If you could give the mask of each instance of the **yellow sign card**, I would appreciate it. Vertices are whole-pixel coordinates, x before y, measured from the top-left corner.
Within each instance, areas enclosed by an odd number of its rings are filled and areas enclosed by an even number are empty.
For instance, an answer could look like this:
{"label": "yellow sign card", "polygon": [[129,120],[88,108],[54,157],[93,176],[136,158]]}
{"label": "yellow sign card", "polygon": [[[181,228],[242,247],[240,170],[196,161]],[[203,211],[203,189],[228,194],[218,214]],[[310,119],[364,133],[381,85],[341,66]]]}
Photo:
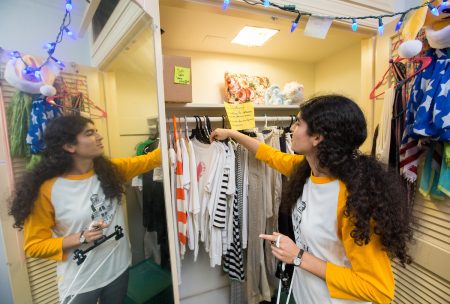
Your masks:
{"label": "yellow sign card", "polygon": [[178,84],[182,84],[187,85],[185,84],[190,84],[190,68],[175,66],[174,69],[174,83]]}
{"label": "yellow sign card", "polygon": [[254,105],[252,102],[248,102],[241,104],[231,104],[225,102],[225,107],[227,114],[229,120],[231,125],[231,128],[237,130],[243,130],[248,129],[255,128],[254,109]]}

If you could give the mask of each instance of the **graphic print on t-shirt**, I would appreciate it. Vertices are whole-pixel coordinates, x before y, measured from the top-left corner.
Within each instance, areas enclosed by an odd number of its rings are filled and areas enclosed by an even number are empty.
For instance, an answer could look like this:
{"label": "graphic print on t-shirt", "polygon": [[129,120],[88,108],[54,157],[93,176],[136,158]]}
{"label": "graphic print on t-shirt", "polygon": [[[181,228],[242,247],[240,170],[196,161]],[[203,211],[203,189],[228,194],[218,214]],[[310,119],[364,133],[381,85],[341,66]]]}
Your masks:
{"label": "graphic print on t-shirt", "polygon": [[104,195],[100,197],[98,194],[93,194],[90,196],[91,206],[91,211],[92,209],[91,218],[93,220],[98,220],[103,219],[103,220],[106,224],[110,224],[114,215],[113,204],[110,199],[106,200]]}
{"label": "graphic print on t-shirt", "polygon": [[293,213],[293,226],[294,230],[295,240],[298,245],[302,246],[302,250],[309,251],[309,248],[303,238],[301,232],[301,227],[302,217],[303,213],[306,208],[306,202],[302,200],[299,200],[301,201],[297,203]]}
{"label": "graphic print on t-shirt", "polygon": [[206,166],[204,162],[203,161],[199,161],[197,167],[197,182],[199,181],[201,177],[205,174],[206,168]]}

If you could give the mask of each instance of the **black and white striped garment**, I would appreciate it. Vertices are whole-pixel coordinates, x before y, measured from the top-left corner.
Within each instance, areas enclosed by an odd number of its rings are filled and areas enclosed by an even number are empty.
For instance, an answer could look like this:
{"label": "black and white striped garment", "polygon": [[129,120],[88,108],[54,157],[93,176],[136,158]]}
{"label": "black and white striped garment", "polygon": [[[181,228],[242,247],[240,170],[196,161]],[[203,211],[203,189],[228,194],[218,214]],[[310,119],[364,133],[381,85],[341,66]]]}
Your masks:
{"label": "black and white striped garment", "polygon": [[233,240],[224,258],[224,271],[228,272],[229,278],[241,281],[245,279],[242,244],[241,243],[240,229],[239,202],[239,195],[243,188],[242,162],[241,155],[241,147],[239,144],[236,151],[236,159],[235,163],[236,173],[236,191],[234,196],[232,216],[233,216]]}
{"label": "black and white striped garment", "polygon": [[222,176],[220,188],[219,198],[215,210],[213,218],[213,226],[220,229],[225,229],[226,227],[227,209],[227,192],[229,180],[230,170],[229,168],[225,168]]}

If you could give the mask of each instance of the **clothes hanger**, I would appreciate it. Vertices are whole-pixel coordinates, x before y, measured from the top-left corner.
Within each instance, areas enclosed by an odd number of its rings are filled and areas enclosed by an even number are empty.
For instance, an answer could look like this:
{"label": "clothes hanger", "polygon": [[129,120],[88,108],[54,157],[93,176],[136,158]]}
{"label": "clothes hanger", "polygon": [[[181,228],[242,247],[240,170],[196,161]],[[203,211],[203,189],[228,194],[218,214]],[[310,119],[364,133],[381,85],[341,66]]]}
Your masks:
{"label": "clothes hanger", "polygon": [[200,121],[200,127],[201,131],[200,133],[202,137],[203,142],[209,144],[209,134],[207,125],[206,116],[203,116],[203,117],[205,120],[204,126],[202,123],[201,117],[199,117]]}
{"label": "clothes hanger", "polygon": [[204,116],[206,120],[206,125],[208,133],[208,138],[211,132],[212,132],[212,128],[210,120],[208,116]]}
{"label": "clothes hanger", "polygon": [[285,133],[289,133],[291,129],[293,123],[295,119],[295,116],[294,115],[290,115],[291,120],[289,126],[283,128],[283,132]]}
{"label": "clothes hanger", "polygon": [[[77,113],[84,112],[85,106],[89,111],[89,116],[97,118],[107,118],[107,112],[99,107],[91,100],[87,97],[80,93],[80,95],[76,97],[76,99],[72,105],[73,106],[66,106],[64,100],[67,96],[62,95],[50,96],[45,97],[45,101],[52,105],[60,108],[66,111],[76,112]],[[100,112],[100,114],[91,113],[90,108]],[[60,100],[62,104],[57,103],[54,99]]]}
{"label": "clothes hanger", "polygon": [[189,137],[188,125],[187,121],[186,116],[184,116],[185,126],[185,137],[188,141]]}
{"label": "clothes hanger", "polygon": [[[432,61],[432,57],[414,57],[410,59],[409,58],[409,62],[420,63],[419,69],[411,75],[406,78],[395,85],[394,88],[401,86],[425,69],[430,65]],[[375,86],[370,93],[369,98],[373,100],[383,95],[385,92],[379,93],[381,94],[376,95],[376,90],[385,82],[385,78],[392,69],[397,69],[395,63],[408,59],[406,58],[397,57],[394,59],[390,59],[389,62],[390,63],[389,67],[382,77],[382,78]]]}
{"label": "clothes hanger", "polygon": [[195,138],[197,138],[198,127],[198,123],[197,116],[194,116],[194,117],[196,121],[196,127],[191,131],[191,135],[189,137],[190,141],[191,140]]}
{"label": "clothes hanger", "polygon": [[222,117],[222,129],[226,128],[225,127],[225,116],[224,115],[220,116]]}
{"label": "clothes hanger", "polygon": [[169,148],[171,149],[173,148],[173,144],[171,130],[170,125],[169,128]]}
{"label": "clothes hanger", "polygon": [[265,120],[264,129],[263,127],[262,133],[265,134],[270,134],[268,133],[272,132],[272,128],[268,126],[268,118],[266,114],[264,114]]}
{"label": "clothes hanger", "polygon": [[[196,139],[202,143],[206,143],[206,139],[205,131],[203,125],[203,123],[200,116],[194,116],[197,120],[198,118],[198,128],[196,134]],[[208,138],[208,142],[209,144],[209,140]]]}
{"label": "clothes hanger", "polygon": [[176,119],[177,119],[175,115],[172,115],[173,127],[174,142],[175,144],[178,139],[177,123]]}

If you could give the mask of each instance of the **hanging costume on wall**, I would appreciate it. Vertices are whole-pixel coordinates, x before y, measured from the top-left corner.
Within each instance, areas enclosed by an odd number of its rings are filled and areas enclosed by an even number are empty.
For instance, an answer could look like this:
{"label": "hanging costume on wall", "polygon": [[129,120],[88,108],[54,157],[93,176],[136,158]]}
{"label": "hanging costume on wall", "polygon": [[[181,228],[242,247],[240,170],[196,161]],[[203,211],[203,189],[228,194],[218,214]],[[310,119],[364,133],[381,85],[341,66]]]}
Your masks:
{"label": "hanging costume on wall", "polygon": [[8,109],[7,114],[7,125],[9,126],[8,130],[11,156],[13,158],[17,157],[24,158],[30,156],[30,146],[26,142],[31,109],[32,101],[31,96],[28,94],[17,90],[13,96],[11,104]]}
{"label": "hanging costume on wall", "polygon": [[[425,28],[427,43],[434,48],[427,51],[434,59],[430,66],[417,75],[411,93],[407,108],[406,120],[401,149],[401,164],[402,174],[411,182],[416,181],[418,160],[421,150],[418,145],[420,137],[429,137],[434,140],[449,141],[450,110],[449,101],[449,54],[450,42],[448,33],[450,30],[449,7],[445,5],[443,1],[435,1],[435,5],[440,12],[439,16],[433,16],[426,5],[415,11],[405,24],[401,34],[402,43],[399,48],[400,57],[410,58],[419,54],[422,49],[422,42],[416,38],[422,28]],[[423,0],[421,4],[426,4],[427,0]],[[431,170],[430,167],[423,171]]]}
{"label": "hanging costume on wall", "polygon": [[30,117],[28,134],[27,135],[26,142],[30,145],[31,153],[33,154],[37,154],[41,153],[45,146],[43,138],[44,132],[49,122],[53,119],[57,117],[62,115],[61,109],[50,104],[46,102],[45,98],[34,96],[32,103],[32,107]]}
{"label": "hanging costume on wall", "polygon": [[[442,158],[443,146],[441,142],[432,142],[429,147],[427,152],[420,183],[419,191],[425,198],[430,199],[432,198],[441,200],[445,198],[445,192],[448,193],[450,192],[446,188],[447,185],[442,184],[445,180],[449,180],[445,178],[440,178],[441,173],[446,174],[448,170],[446,170],[447,166],[445,162],[442,162]],[[444,171],[442,173],[440,168],[443,167]]]}
{"label": "hanging costume on wall", "polygon": [[403,174],[408,180],[413,181],[417,179],[418,149],[418,140],[422,137],[429,137],[434,140],[446,141],[450,141],[450,98],[449,94],[450,84],[450,60],[445,52],[439,50],[430,50],[433,60],[430,66],[417,75],[412,90],[408,104],[406,118],[405,129],[402,141],[401,154],[401,167],[403,167]]}
{"label": "hanging costume on wall", "polygon": [[[61,115],[61,111],[45,102],[45,97],[39,94],[52,95],[56,94],[56,90],[52,85],[56,77],[59,73],[59,68],[51,62],[49,62],[42,66],[44,61],[29,55],[23,55],[21,60],[17,58],[10,59],[6,64],[4,77],[7,82],[18,90],[14,96],[13,100],[13,104],[8,112],[8,117],[10,128],[11,156],[16,157],[28,157],[30,150],[32,154],[40,153],[43,147],[42,134],[49,120]],[[41,66],[40,74],[30,73],[23,73],[24,69],[28,67],[35,68]],[[32,158],[27,167],[33,164],[35,160],[32,155]],[[28,130],[28,134],[25,138],[25,130]],[[31,147],[25,147],[25,141],[29,146]],[[34,100],[30,104],[30,98]]]}

